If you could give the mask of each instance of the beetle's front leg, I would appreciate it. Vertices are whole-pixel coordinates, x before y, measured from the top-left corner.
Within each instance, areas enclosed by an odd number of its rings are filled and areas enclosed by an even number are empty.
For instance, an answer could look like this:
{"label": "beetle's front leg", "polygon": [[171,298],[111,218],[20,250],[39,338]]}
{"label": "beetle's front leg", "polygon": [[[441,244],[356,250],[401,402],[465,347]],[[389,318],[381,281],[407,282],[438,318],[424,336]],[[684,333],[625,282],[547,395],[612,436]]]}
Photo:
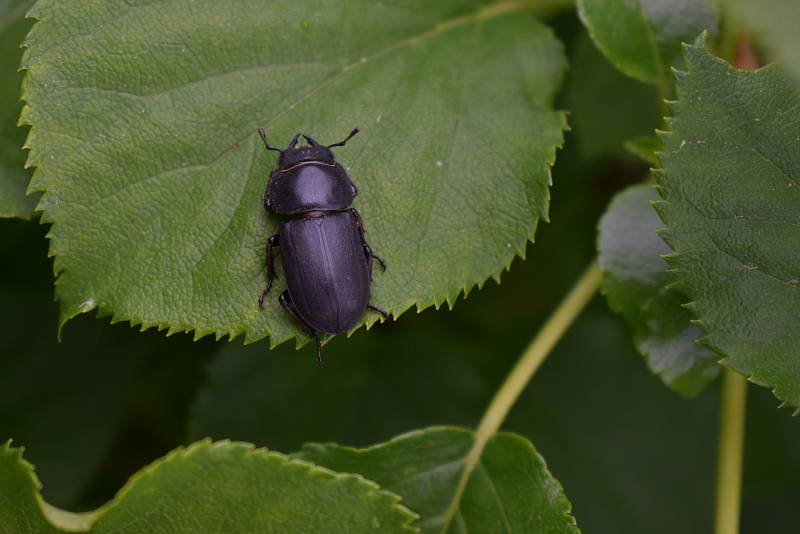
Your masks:
{"label": "beetle's front leg", "polygon": [[259,308],[263,309],[264,300],[271,288],[275,279],[278,277],[274,266],[274,247],[279,246],[279,234],[275,234],[268,239],[266,247],[266,257],[267,279],[267,286],[262,292],[259,298]]}
{"label": "beetle's front leg", "polygon": [[276,172],[271,173],[267,182],[267,185],[262,199],[265,210],[270,211],[272,210],[272,203],[270,195],[270,185],[274,176]]}
{"label": "beetle's front leg", "polygon": [[365,232],[363,222],[359,212],[354,208],[349,210],[354,217],[359,231],[362,245],[364,249],[368,265],[370,268],[370,281],[371,279],[371,273],[372,261],[374,260],[378,262],[385,273],[386,269],[386,265],[384,260],[380,257],[374,254],[365,237]]}

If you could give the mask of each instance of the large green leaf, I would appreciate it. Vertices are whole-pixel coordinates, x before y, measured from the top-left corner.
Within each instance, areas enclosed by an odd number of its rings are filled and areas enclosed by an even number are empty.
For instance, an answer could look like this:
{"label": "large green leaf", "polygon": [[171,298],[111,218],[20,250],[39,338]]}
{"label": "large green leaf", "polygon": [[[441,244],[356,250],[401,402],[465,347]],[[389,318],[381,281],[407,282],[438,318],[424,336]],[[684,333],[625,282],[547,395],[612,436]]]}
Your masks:
{"label": "large green leaf", "polygon": [[659,181],[664,201],[656,205],[668,228],[663,235],[675,253],[667,258],[681,289],[693,301],[691,307],[707,334],[703,342],[725,356],[722,363],[748,376],[753,382],[773,388],[776,396],[792,406],[800,406],[800,238],[800,93],[778,68],[768,67],[755,71],[739,71],[707,53],[701,40],[685,49],[687,72],[677,72],[679,100],[671,133],[666,139],[663,157],[664,172]]}
{"label": "large green leaf", "polygon": [[680,42],[693,40],[702,30],[716,31],[718,14],[711,0],[578,0],[579,13],[590,34],[599,48],[612,63],[623,72],[639,80],[652,82],[666,79],[669,73],[667,69],[680,58]]}
{"label": "large green leaf", "polygon": [[548,471],[544,461],[527,439],[511,434],[498,434],[489,440],[456,508],[450,506],[456,492],[465,459],[474,441],[473,432],[451,427],[440,427],[418,431],[400,436],[386,443],[361,450],[332,444],[309,444],[294,456],[340,471],[360,473],[403,497],[404,502],[421,515],[418,525],[425,532],[525,532],[574,533],[579,532],[570,513],[571,507],[560,485]]}
{"label": "large green leaf", "polygon": [[20,98],[20,87],[22,76],[17,70],[22,53],[20,45],[31,24],[23,18],[25,13],[32,3],[32,0],[0,0],[0,217],[16,217],[27,219],[32,216],[37,199],[24,195],[31,174],[24,169],[25,154],[22,148],[25,132],[16,126],[21,107]]}
{"label": "large green leaf", "polygon": [[283,143],[297,130],[315,135],[320,141],[336,142],[357,124],[364,132],[337,153],[361,191],[355,205],[362,211],[371,245],[389,264],[386,274],[376,273],[372,301],[396,315],[416,304],[418,308],[454,301],[459,293],[500,274],[533,237],[539,220],[547,217],[550,171],[566,120],[551,107],[565,64],[560,43],[535,18],[515,12],[522,4],[504,3],[477,8],[458,1],[391,4],[367,1],[298,3],[257,1],[69,2],[43,0],[32,11],[38,20],[27,40],[24,120],[32,125],[30,163],[37,167],[32,187],[45,193],[40,205],[45,221],[54,223],[50,234],[63,320],[97,307],[101,314],[149,327],[233,337],[243,333],[250,342],[268,335],[277,343],[301,332],[277,304],[278,284],[262,313],[255,300],[265,283],[264,242],[277,229],[278,219],[265,214],[260,200],[275,157],[261,146],[255,129],[264,125],[274,143]]}
{"label": "large green leaf", "polygon": [[768,46],[776,57],[795,77],[796,83],[800,78],[800,34],[797,30],[800,25],[800,7],[796,0],[761,0],[757,1],[747,0],[721,0],[721,4],[737,17],[739,22],[747,28],[752,29],[763,43]]}
{"label": "large green leaf", "polygon": [[675,391],[687,396],[695,396],[719,373],[713,352],[695,344],[702,332],[691,322],[692,316],[683,306],[686,297],[676,290],[668,287],[667,264],[660,258],[670,250],[656,232],[663,226],[651,205],[658,195],[650,185],[637,185],[625,190],[617,195],[600,221],[598,238],[599,264],[604,273],[602,288],[612,309],[622,314],[634,332],[634,341],[638,349],[647,359],[650,369]]}
{"label": "large green leaf", "polygon": [[62,532],[175,534],[210,532],[240,533],[345,532],[415,532],[410,525],[417,515],[400,505],[398,496],[379,489],[375,483],[354,475],[340,474],[241,443],[219,442],[201,442],[172,453],[136,474],[109,505],[89,514],[70,514],[41,503],[38,493],[39,484],[30,466],[21,458],[21,449],[10,448],[9,442],[0,447],[0,534],[45,534],[49,532]]}

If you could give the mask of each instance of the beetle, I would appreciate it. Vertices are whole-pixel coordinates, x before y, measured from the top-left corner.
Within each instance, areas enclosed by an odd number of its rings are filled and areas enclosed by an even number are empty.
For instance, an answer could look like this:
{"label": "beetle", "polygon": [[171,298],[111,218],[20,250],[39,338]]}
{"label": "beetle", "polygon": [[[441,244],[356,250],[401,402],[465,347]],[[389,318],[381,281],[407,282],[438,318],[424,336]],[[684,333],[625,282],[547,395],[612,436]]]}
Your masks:
{"label": "beetle", "polygon": [[278,233],[268,238],[266,246],[267,284],[258,299],[260,310],[277,276],[274,263],[275,248],[280,247],[282,264],[288,288],[280,294],[279,301],[284,310],[301,326],[316,343],[318,364],[322,367],[322,351],[319,333],[340,334],[355,326],[368,309],[379,313],[385,321],[390,317],[385,311],[369,304],[373,261],[377,261],[384,272],[387,266],[382,258],[374,254],[366,240],[363,222],[359,212],[350,206],[358,192],[343,166],[335,160],[331,148],[345,145],[360,130],[355,127],[343,141],[326,146],[303,134],[308,145],[297,146],[301,134],[296,134],[284,150],[269,145],[264,128],[260,128],[258,132],[267,150],[279,152],[277,168],[271,173],[263,199],[265,209],[283,217]]}

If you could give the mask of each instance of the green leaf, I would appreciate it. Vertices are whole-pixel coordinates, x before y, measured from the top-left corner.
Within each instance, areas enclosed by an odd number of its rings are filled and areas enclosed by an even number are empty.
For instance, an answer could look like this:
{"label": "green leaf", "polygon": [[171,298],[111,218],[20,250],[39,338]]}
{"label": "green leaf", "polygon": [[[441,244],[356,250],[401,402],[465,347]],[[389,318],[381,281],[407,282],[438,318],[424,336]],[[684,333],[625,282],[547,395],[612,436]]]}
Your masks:
{"label": "green leaf", "polygon": [[108,505],[90,514],[70,514],[41,503],[37,492],[39,485],[31,466],[21,459],[21,449],[14,449],[7,443],[0,448],[0,477],[4,482],[0,487],[0,532],[17,534],[77,531],[94,533],[137,533],[160,534],[197,532],[258,533],[327,532],[415,532],[410,525],[417,516],[401,505],[396,495],[380,490],[376,484],[359,476],[340,474],[242,443],[204,441],[174,452],[137,473]]}
{"label": "green leaf", "polygon": [[627,75],[646,82],[663,82],[668,76],[667,68],[680,59],[680,42],[693,40],[702,30],[716,31],[718,14],[711,0],[578,0],[578,7],[581,18],[598,47],[612,64]]}
{"label": "green leaf", "polygon": [[760,0],[756,2],[749,0],[721,0],[721,4],[732,14],[748,28],[755,32],[760,41],[764,43],[781,63],[795,76],[795,81],[800,80],[800,56],[798,52],[800,48],[800,34],[797,30],[800,25],[800,8],[795,0]]}
{"label": "green leaf", "polygon": [[31,24],[24,18],[24,14],[33,2],[29,0],[0,0],[0,217],[15,217],[31,219],[36,202],[36,196],[26,196],[25,192],[31,174],[24,169],[25,154],[22,148],[25,138],[25,131],[16,125],[22,106],[20,100],[20,87],[22,76],[17,70],[22,53],[20,45]]}
{"label": "green leaf", "polygon": [[589,158],[623,154],[623,143],[630,138],[653,133],[660,121],[658,93],[655,87],[639,82],[621,74],[601,55],[585,33],[581,33],[576,42],[570,60],[571,69],[566,83],[565,94],[566,104],[570,111],[570,125],[582,154]]}
{"label": "green leaf", "polygon": [[696,344],[702,332],[691,323],[692,315],[682,307],[686,300],[684,295],[668,287],[667,264],[660,258],[670,250],[656,232],[663,226],[651,204],[658,196],[650,185],[637,185],[627,189],[617,195],[600,221],[598,238],[599,264],[603,272],[602,290],[613,310],[621,314],[634,332],[634,342],[640,352],[647,358],[648,366],[671,388],[684,396],[695,396],[716,376],[719,370],[714,353]]}
{"label": "green leaf", "polygon": [[675,253],[667,258],[682,291],[693,301],[690,307],[707,333],[703,343],[726,357],[720,362],[750,377],[751,381],[772,388],[776,396],[791,406],[800,406],[800,327],[796,317],[800,306],[800,117],[800,93],[777,68],[769,67],[754,71],[738,71],[720,59],[710,56],[700,40],[685,50],[688,72],[676,73],[680,97],[671,133],[666,137],[660,189],[664,201],[656,205],[668,229],[662,235]]}
{"label": "green leaf", "polygon": [[552,477],[543,460],[528,440],[514,434],[500,433],[491,438],[468,482],[459,506],[453,516],[447,512],[457,488],[464,461],[474,442],[473,432],[451,427],[435,427],[402,435],[388,442],[361,450],[332,444],[308,444],[296,456],[339,471],[357,472],[376,481],[387,489],[401,495],[406,503],[421,515],[418,525],[425,532],[579,532],[570,513],[571,506],[557,480]]}
{"label": "green leaf", "polygon": [[63,320],[96,307],[102,315],[174,331],[195,331],[195,337],[245,334],[248,343],[269,335],[275,344],[302,333],[276,302],[282,286],[275,286],[262,313],[256,299],[265,284],[264,243],[278,228],[278,218],[264,213],[261,198],[275,157],[261,146],[255,129],[265,125],[272,141],[282,143],[298,130],[325,142],[338,141],[356,124],[364,131],[337,153],[361,191],[354,206],[361,209],[372,248],[386,259],[390,270],[374,275],[373,302],[396,316],[415,304],[418,309],[454,301],[461,292],[500,274],[533,237],[539,220],[547,217],[551,165],[566,121],[551,105],[565,65],[560,42],[535,18],[514,11],[520,4],[494,4],[475,10],[457,0],[401,5],[360,1],[343,6],[330,2],[188,1],[130,4],[121,0],[92,4],[43,0],[32,11],[38,21],[27,39],[24,120],[32,125],[30,163],[37,167],[32,187],[43,192],[43,220],[54,223],[50,234]]}

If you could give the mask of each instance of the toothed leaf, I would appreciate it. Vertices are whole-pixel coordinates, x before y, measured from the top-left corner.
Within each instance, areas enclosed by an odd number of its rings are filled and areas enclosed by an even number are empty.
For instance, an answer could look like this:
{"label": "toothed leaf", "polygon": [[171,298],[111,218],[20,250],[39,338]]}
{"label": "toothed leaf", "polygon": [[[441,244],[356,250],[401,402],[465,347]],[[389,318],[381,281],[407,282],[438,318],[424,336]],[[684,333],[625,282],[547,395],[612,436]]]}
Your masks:
{"label": "toothed leaf", "polygon": [[112,502],[90,514],[69,514],[40,503],[37,493],[39,485],[30,465],[23,461],[19,449],[10,448],[8,444],[0,447],[0,510],[0,533],[39,534],[80,530],[90,534],[115,533],[175,534],[193,532],[259,533],[342,532],[416,532],[410,524],[418,516],[399,504],[399,497],[356,475],[340,474],[241,443],[219,442],[199,442],[186,449],[177,450],[134,475]]}
{"label": "toothed leaf", "polygon": [[23,75],[17,71],[22,52],[20,45],[31,24],[24,19],[24,14],[33,2],[26,0],[0,0],[0,217],[14,217],[29,219],[33,214],[36,198],[24,195],[31,175],[24,168],[25,154],[22,148],[26,133],[16,125],[22,105],[20,101],[20,86]]}
{"label": "toothed leaf", "polygon": [[704,343],[725,356],[722,363],[750,377],[754,382],[772,388],[778,398],[795,407],[800,405],[800,229],[800,94],[782,72],[772,66],[756,71],[737,71],[722,60],[710,56],[700,40],[685,50],[688,71],[677,78],[679,97],[672,133],[666,137],[662,159],[665,171],[659,180],[664,201],[656,206],[668,228],[663,235],[675,253],[668,258],[676,279],[692,302],[691,308],[707,332]]}
{"label": "toothed leaf", "polygon": [[578,0],[579,15],[599,49],[618,69],[630,76],[643,81],[652,82],[669,78],[669,68],[680,59],[680,43],[693,40],[702,30],[716,32],[718,13],[711,0]]}
{"label": "toothed leaf", "polygon": [[33,9],[38,20],[27,40],[24,120],[32,125],[30,163],[37,167],[33,182],[43,196],[44,221],[52,222],[51,249],[59,276],[56,289],[64,320],[97,307],[101,314],[143,325],[219,336],[244,334],[249,342],[270,335],[275,343],[303,334],[278,305],[283,276],[260,312],[256,300],[265,283],[265,241],[278,227],[278,218],[264,213],[261,198],[276,158],[261,145],[255,130],[264,125],[272,142],[283,145],[297,130],[324,142],[338,141],[357,124],[363,132],[335,153],[361,191],[354,205],[362,212],[370,244],[388,263],[386,275],[376,270],[372,302],[396,315],[415,305],[419,308],[454,301],[460,292],[499,274],[533,237],[539,220],[547,217],[550,171],[566,120],[551,104],[565,65],[561,46],[550,31],[530,15],[515,12],[516,3],[478,8],[457,1],[393,4],[359,1],[346,8],[336,3],[171,0],[166,2],[65,2],[42,0]]}
{"label": "toothed leaf", "polygon": [[663,226],[650,203],[658,196],[650,185],[636,185],[617,194],[600,222],[598,240],[599,264],[603,272],[602,290],[612,309],[621,314],[632,329],[636,347],[647,359],[648,366],[668,386],[684,396],[694,396],[717,376],[719,367],[712,352],[696,344],[702,332],[690,322],[693,316],[682,306],[687,298],[676,290],[667,287],[670,281],[666,264],[661,257],[670,250],[656,232]]}
{"label": "toothed leaf", "polygon": [[434,427],[403,435],[385,443],[364,449],[357,449],[331,444],[308,444],[296,456],[339,471],[360,473],[401,496],[406,504],[422,515],[416,524],[425,533],[456,532],[525,532],[578,533],[569,503],[560,484],[549,472],[544,461],[529,441],[517,435],[502,432],[489,440],[474,471],[469,478],[463,494],[452,514],[447,511],[456,493],[465,458],[474,443],[475,436],[471,431],[450,427]]}
{"label": "toothed leaf", "polygon": [[800,6],[796,0],[760,0],[756,2],[749,0],[721,0],[722,5],[738,18],[740,23],[750,30],[754,31],[759,41],[764,43],[774,55],[776,59],[794,75],[796,82],[800,81],[800,56],[798,52],[800,48],[800,34],[797,30],[800,26]]}

